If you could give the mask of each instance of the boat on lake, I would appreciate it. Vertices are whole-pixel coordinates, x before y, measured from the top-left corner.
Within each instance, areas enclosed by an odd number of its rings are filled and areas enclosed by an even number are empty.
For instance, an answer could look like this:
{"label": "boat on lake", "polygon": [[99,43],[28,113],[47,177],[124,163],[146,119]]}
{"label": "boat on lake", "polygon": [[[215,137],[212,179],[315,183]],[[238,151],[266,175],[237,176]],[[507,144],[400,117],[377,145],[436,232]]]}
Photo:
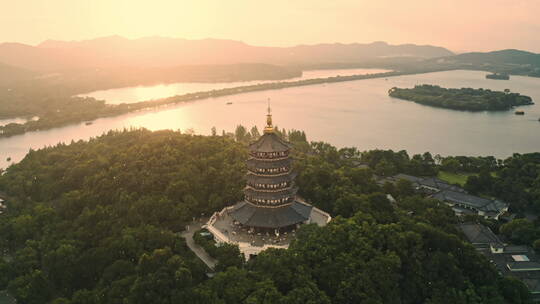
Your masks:
{"label": "boat on lake", "polygon": [[487,74],[486,77],[487,79],[504,80],[509,80],[510,78],[509,74],[505,73],[493,73],[491,74]]}

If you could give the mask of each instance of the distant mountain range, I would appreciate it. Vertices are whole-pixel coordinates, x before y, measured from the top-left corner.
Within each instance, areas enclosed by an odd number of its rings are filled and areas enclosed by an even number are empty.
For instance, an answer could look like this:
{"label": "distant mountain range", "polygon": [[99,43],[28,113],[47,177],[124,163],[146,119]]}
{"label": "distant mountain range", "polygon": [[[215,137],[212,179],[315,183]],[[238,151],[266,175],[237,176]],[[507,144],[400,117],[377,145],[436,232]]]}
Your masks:
{"label": "distant mountain range", "polygon": [[27,86],[59,87],[70,93],[90,92],[94,90],[139,85],[150,85],[158,83],[191,82],[223,82],[253,80],[278,80],[301,76],[302,70],[328,68],[381,68],[411,72],[422,72],[458,69],[481,70],[540,77],[540,54],[517,50],[505,50],[483,53],[475,52],[456,55],[442,47],[407,44],[401,45],[390,45],[384,42],[377,42],[366,44],[332,44],[302,45],[291,47],[268,47],[252,46],[239,41],[213,39],[193,40],[153,37],[132,40],[116,36],[72,42],[48,40],[36,46],[13,43],[0,43],[0,86],[7,85],[12,86],[22,80],[30,80]]}
{"label": "distant mountain range", "polygon": [[270,47],[252,46],[239,41],[214,39],[192,40],[156,37],[151,37],[132,40],[117,36],[80,41],[60,41],[48,40],[36,46],[14,43],[0,43],[0,63],[35,71],[50,72],[77,69],[130,67],[145,68],[154,68],[204,64],[209,65],[221,64],[260,63],[286,65],[298,65],[330,62],[337,63],[356,63],[375,59],[403,57],[416,58],[434,58],[455,55],[445,48],[433,46],[420,46],[411,44],[397,45],[390,45],[384,42],[376,42],[368,44],[330,44],[302,45],[291,47]]}

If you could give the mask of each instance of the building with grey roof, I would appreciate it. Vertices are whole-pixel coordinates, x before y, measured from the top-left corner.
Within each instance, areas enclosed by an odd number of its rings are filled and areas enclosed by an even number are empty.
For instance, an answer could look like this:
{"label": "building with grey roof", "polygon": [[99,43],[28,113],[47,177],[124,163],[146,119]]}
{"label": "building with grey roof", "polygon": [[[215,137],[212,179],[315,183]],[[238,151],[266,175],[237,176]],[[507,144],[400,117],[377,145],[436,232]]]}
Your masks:
{"label": "building with grey roof", "polygon": [[463,233],[469,242],[474,246],[476,250],[487,258],[498,271],[501,275],[514,277],[522,281],[527,287],[536,300],[540,299],[540,260],[538,256],[532,248],[528,246],[505,244],[486,226],[476,223],[462,223],[457,226]]}
{"label": "building with grey roof", "polygon": [[458,216],[462,215],[473,214],[479,215],[484,217],[497,219],[508,211],[508,204],[498,200],[484,198],[469,194],[462,188],[456,185],[453,185],[435,177],[418,177],[401,173],[393,176],[379,179],[376,181],[381,187],[386,183],[390,183],[394,184],[401,180],[406,180],[410,182],[416,191],[432,197],[449,205]]}
{"label": "building with grey roof", "polygon": [[486,218],[490,218],[499,219],[497,218],[508,210],[508,204],[502,202],[497,200],[489,199],[471,195],[465,192],[459,192],[451,190],[442,190],[431,196],[434,198],[445,203],[454,208],[456,213],[464,213],[467,211],[471,211]]}
{"label": "building with grey roof", "polygon": [[458,227],[465,236],[470,243],[477,249],[490,249],[494,253],[499,253],[504,249],[504,245],[497,235],[494,234],[490,228],[480,224],[476,223],[463,223],[458,225]]}

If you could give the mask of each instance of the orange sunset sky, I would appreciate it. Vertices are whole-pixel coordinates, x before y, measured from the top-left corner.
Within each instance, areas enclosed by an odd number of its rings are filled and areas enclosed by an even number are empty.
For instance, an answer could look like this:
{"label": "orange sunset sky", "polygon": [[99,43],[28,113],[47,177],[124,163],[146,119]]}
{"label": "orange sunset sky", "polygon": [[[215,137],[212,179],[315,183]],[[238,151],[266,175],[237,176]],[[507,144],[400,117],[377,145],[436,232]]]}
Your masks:
{"label": "orange sunset sky", "polygon": [[137,38],[147,36],[163,36],[193,39],[216,38],[240,40],[253,45],[282,46],[328,42],[359,42],[386,41],[393,44],[404,43],[431,44],[446,47],[454,51],[489,50],[515,48],[540,52],[540,0],[515,0],[511,1],[493,0],[454,0],[450,1],[426,0],[391,1],[387,0],[275,0],[271,1],[245,0],[155,0],[151,1],[135,0],[22,0],[15,1],[1,0],[3,5],[0,11],[0,42],[18,42],[36,45],[46,39],[67,40],[80,40],[112,35],[119,35],[129,38]]}

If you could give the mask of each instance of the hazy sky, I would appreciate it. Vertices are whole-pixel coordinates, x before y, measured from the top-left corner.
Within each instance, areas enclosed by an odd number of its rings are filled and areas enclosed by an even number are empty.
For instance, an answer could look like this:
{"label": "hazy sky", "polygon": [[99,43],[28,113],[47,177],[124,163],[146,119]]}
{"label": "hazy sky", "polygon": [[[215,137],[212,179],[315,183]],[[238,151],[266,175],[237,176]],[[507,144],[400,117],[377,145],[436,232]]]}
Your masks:
{"label": "hazy sky", "polygon": [[0,0],[3,4],[0,13],[0,42],[18,42],[36,44],[46,39],[77,40],[113,35],[135,38],[146,36],[164,36],[194,39],[207,38],[222,38],[240,40],[256,45],[282,46],[326,42],[361,42],[386,41],[394,44],[401,43],[434,44],[459,51],[516,48],[540,52],[540,0],[316,0],[92,0]]}

